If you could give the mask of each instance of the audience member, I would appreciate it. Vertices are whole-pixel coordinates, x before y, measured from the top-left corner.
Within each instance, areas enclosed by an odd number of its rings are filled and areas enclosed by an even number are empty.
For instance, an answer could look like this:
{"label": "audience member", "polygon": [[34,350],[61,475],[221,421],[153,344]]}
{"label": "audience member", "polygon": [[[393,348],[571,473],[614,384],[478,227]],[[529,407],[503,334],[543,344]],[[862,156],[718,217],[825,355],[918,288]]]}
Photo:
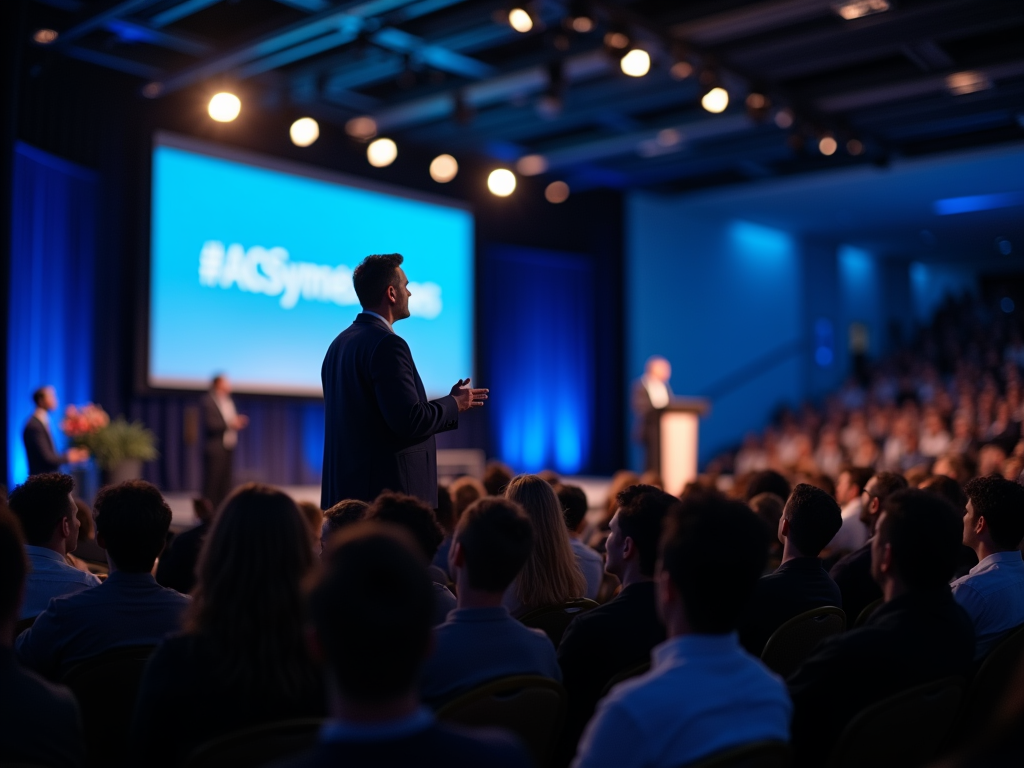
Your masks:
{"label": "audience member", "polygon": [[768,572],[774,572],[782,562],[782,544],[774,533],[778,530],[786,500],[770,492],[763,492],[750,499],[748,503],[750,507],[765,524],[772,535],[769,548],[767,566]]}
{"label": "audience member", "polygon": [[505,491],[505,498],[517,503],[523,508],[533,524],[534,534],[534,545],[525,564],[506,592],[503,603],[513,616],[517,618],[536,608],[562,604],[569,600],[583,597],[586,591],[586,581],[573,553],[557,496],[550,484],[535,475],[520,475],[511,481]]}
{"label": "audience member", "polygon": [[317,555],[320,552],[322,528],[324,519],[324,513],[321,509],[318,504],[308,501],[301,501],[296,503],[299,510],[305,520],[310,531],[311,543],[313,550]]}
{"label": "audience member", "polygon": [[80,525],[77,545],[70,558],[75,561],[75,566],[81,570],[89,570],[88,564],[106,565],[106,552],[95,542],[95,524],[93,510],[84,500],[76,496],[74,499],[76,507],[76,516]]}
{"label": "audience member", "polygon": [[321,716],[325,710],[319,676],[305,646],[302,585],[314,564],[307,525],[293,501],[283,493],[265,485],[249,484],[237,488],[221,506],[202,548],[197,569],[197,581],[183,634],[166,639],[149,661],[141,685],[129,747],[130,765],[174,766],[203,742],[237,729],[280,719]]}
{"label": "audience member", "polygon": [[30,569],[26,582],[20,618],[25,619],[37,616],[44,611],[52,598],[76,593],[101,584],[94,574],[79,570],[66,562],[65,556],[77,547],[80,524],[77,515],[77,507],[72,496],[74,482],[70,475],[55,473],[44,473],[29,477],[24,484],[13,488],[8,499],[9,508],[19,520],[25,537]]}
{"label": "audience member", "polygon": [[885,604],[872,614],[865,625],[825,640],[788,681],[794,704],[793,737],[798,765],[819,765],[825,762],[842,729],[860,710],[884,698],[920,684],[950,676],[962,676],[968,673],[974,650],[974,636],[969,617],[953,598],[948,581],[954,569],[963,526],[958,514],[946,501],[920,490],[904,490],[887,497],[871,545],[871,572],[883,591]]}
{"label": "audience member", "polygon": [[[881,587],[872,576],[872,545],[870,541],[865,545],[839,560],[828,573],[838,586],[842,595],[842,606],[852,627],[861,613],[868,605],[882,597]],[[878,472],[866,484],[862,495],[861,520],[873,534],[886,500],[894,493],[907,488],[908,484],[902,475],[891,472]]]}
{"label": "audience member", "polygon": [[500,496],[504,495],[505,489],[514,476],[512,470],[505,464],[499,461],[492,460],[487,463],[484,473],[483,481],[486,491],[486,495],[496,496]]}
{"label": "audience member", "polygon": [[585,544],[580,538],[588,509],[588,499],[583,489],[577,486],[559,484],[554,486],[559,502],[562,508],[564,521],[569,534],[569,540],[578,564],[586,580],[586,597],[593,600],[597,598],[601,588],[605,568],[603,559],[600,554]]}
{"label": "audience member", "polygon": [[[452,537],[457,521],[455,517],[453,501],[448,487],[438,484],[438,503],[435,512],[435,516],[445,535],[431,564],[447,572],[447,559],[451,544]],[[449,574],[449,583],[451,578]]]}
{"label": "audience member", "polygon": [[451,545],[452,534],[463,512],[480,498],[488,495],[487,490],[483,484],[475,478],[470,476],[463,476],[453,481],[449,489],[452,499],[452,518],[450,526],[446,530],[446,535],[434,557],[433,564],[446,572],[449,581],[453,580],[454,575],[448,571],[448,556]]}
{"label": "audience member", "polygon": [[635,485],[620,492],[617,498],[618,508],[610,523],[610,532],[607,542],[607,569],[622,582],[622,591],[606,604],[578,616],[569,625],[558,648],[558,658],[569,699],[563,742],[570,756],[605,687],[614,675],[649,661],[651,649],[666,639],[665,629],[658,617],[655,602],[654,572],[659,540],[666,515],[679,499],[651,486]]}
{"label": "audience member", "polygon": [[215,511],[212,502],[202,497],[196,497],[192,499],[193,511],[199,524],[174,536],[167,549],[161,556],[157,565],[156,580],[162,586],[174,589],[183,594],[190,594],[196,582],[196,567],[202,546],[210,529]]}
{"label": "audience member", "polygon": [[600,703],[581,740],[574,766],[674,768],[741,744],[764,740],[788,741],[791,706],[784,684],[740,647],[736,633],[737,622],[763,570],[767,551],[766,529],[745,504],[711,493],[691,495],[669,514],[661,542],[661,558],[656,573],[656,603],[670,639],[653,649],[651,672],[620,684]]}
{"label": "audience member", "polygon": [[788,499],[791,489],[789,481],[777,471],[768,469],[757,472],[747,481],[744,500],[748,502],[757,495],[767,492],[772,493],[783,499]]}
{"label": "audience member", "polygon": [[354,523],[364,520],[370,505],[366,501],[352,499],[340,501],[329,509],[324,512],[324,519],[321,530],[321,557],[324,557],[328,542],[334,533]]}
{"label": "audience member", "polygon": [[[417,543],[428,563],[432,562],[444,535],[436,520],[433,510],[418,498],[398,493],[386,492],[379,495],[367,511],[366,519],[395,524],[406,529]],[[434,584],[434,624],[439,625],[446,621],[449,613],[457,607],[456,598],[446,586],[449,581],[448,572],[430,564],[428,571]]]}
{"label": "audience member", "polygon": [[842,526],[825,548],[830,553],[846,554],[859,549],[865,545],[871,533],[862,518],[863,492],[868,482],[874,474],[874,470],[868,467],[846,467],[839,474],[836,486],[836,500],[841,507]]}
{"label": "audience member", "polygon": [[33,625],[17,638],[16,649],[19,659],[26,666],[51,679],[57,679],[74,664],[118,647],[156,645],[167,635],[181,629],[182,615],[189,604],[189,597],[159,585],[152,574],[154,563],[163,548],[172,516],[170,509],[155,486],[139,479],[102,489],[96,499],[97,541],[107,552],[109,577],[97,587],[53,599]]}
{"label": "audience member", "polygon": [[529,519],[518,505],[505,499],[487,498],[478,501],[463,513],[457,528],[450,556],[458,597],[458,606],[434,632],[434,650],[424,663],[420,679],[420,692],[424,701],[434,705],[490,680],[511,675],[541,675],[561,681],[561,673],[551,641],[543,631],[526,627],[512,618],[502,601],[505,592],[528,558],[533,544],[533,530]]}
{"label": "audience member", "polygon": [[973,623],[976,637],[975,657],[979,658],[987,654],[1008,631],[1024,624],[1024,565],[1020,548],[1024,535],[1024,486],[1001,478],[985,477],[969,481],[965,490],[968,497],[967,511],[963,518],[963,542],[976,552],[979,562],[968,574],[951,583],[956,601],[966,610]]}
{"label": "audience member", "polygon": [[[928,478],[919,483],[917,487],[947,500],[961,516],[966,515],[968,498],[959,482],[949,476],[936,475]],[[978,557],[974,550],[966,544],[961,544],[955,575],[956,579],[966,575],[979,562]]]}
{"label": "audience member", "polygon": [[783,545],[782,563],[775,572],[759,579],[752,599],[739,624],[740,642],[752,655],[760,656],[769,638],[785,622],[806,611],[823,606],[843,606],[840,590],[824,569],[818,555],[826,543],[831,540],[842,525],[841,511],[835,499],[824,491],[808,484],[797,484],[787,501],[777,529],[777,537]]}
{"label": "audience member", "polygon": [[613,475],[608,491],[606,506],[604,512],[599,519],[592,521],[584,530],[581,536],[581,540],[600,553],[604,553],[605,540],[608,535],[610,521],[617,509],[617,498],[619,493],[629,487],[640,483],[640,478],[636,473],[630,470],[620,470]]}
{"label": "audience member", "polygon": [[75,768],[85,763],[85,749],[78,705],[72,693],[62,686],[55,685],[18,665],[13,649],[14,631],[25,586],[28,564],[19,522],[0,502],[0,763]]}
{"label": "audience member", "polygon": [[429,710],[419,704],[416,686],[417,675],[430,650],[434,588],[425,572],[421,549],[403,530],[382,523],[366,522],[345,529],[333,541],[325,573],[309,597],[313,636],[311,643],[329,677],[325,682],[330,719],[321,732],[318,744],[307,753],[282,764],[281,768],[325,768],[329,766],[409,768],[440,766],[447,768],[524,768],[532,763],[520,744],[502,731],[471,731],[435,721]]}

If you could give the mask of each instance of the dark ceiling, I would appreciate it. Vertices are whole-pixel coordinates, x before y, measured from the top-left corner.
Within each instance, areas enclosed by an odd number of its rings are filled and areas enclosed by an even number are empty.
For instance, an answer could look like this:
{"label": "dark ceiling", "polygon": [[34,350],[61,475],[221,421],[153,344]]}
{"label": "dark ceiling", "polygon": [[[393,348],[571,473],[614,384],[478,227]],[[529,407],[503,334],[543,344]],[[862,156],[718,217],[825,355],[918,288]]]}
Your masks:
{"label": "dark ceiling", "polygon": [[[31,29],[53,28],[59,36],[47,46],[66,56],[137,76],[139,98],[162,98],[181,90],[206,99],[215,89],[237,89],[264,109],[288,108],[340,127],[356,115],[374,116],[379,134],[438,152],[472,153],[512,164],[525,155],[543,155],[549,177],[567,180],[574,190],[599,187],[683,190],[954,150],[1024,140],[1024,6],[1019,0],[891,0],[889,10],[847,21],[830,0],[638,0],[634,2],[561,2],[541,0],[522,4],[536,20],[530,33],[515,32],[506,20],[513,3],[484,0],[130,0],[32,0]],[[651,71],[640,79],[625,76],[604,40],[616,31],[652,55]],[[701,94],[716,83],[730,92],[730,106],[720,115],[701,108]],[[973,92],[954,95],[949,77],[966,72]],[[765,94],[770,106],[751,112],[744,103],[750,92]],[[569,20],[583,15],[595,22],[590,33],[573,32]],[[839,149],[829,157],[818,151],[819,139],[833,135]],[[678,61],[691,65],[693,74],[678,80],[670,71]],[[864,147],[858,155],[847,150],[851,138]]]}

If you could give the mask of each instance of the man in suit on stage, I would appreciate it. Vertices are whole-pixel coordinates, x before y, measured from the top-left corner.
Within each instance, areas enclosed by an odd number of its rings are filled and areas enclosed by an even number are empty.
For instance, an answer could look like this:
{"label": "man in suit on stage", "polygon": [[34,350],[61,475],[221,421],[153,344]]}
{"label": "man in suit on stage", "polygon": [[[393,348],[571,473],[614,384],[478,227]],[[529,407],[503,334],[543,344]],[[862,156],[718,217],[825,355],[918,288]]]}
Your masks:
{"label": "man in suit on stage", "polygon": [[70,448],[64,453],[59,453],[56,448],[51,431],[50,414],[57,409],[58,403],[56,392],[52,386],[44,386],[33,392],[33,400],[36,406],[35,411],[24,427],[23,440],[26,452],[30,476],[40,474],[58,472],[61,465],[77,463],[86,460],[90,452],[84,448]]}
{"label": "man in suit on stage", "polygon": [[324,510],[345,499],[371,501],[386,489],[418,497],[433,508],[437,508],[437,475],[435,434],[458,427],[459,413],[484,404],[488,390],[468,388],[469,379],[457,381],[447,396],[429,402],[407,343],[393,331],[393,323],[410,316],[408,280],[401,266],[404,258],[398,254],[368,256],[353,272],[354,288],[363,310],[348,329],[339,334],[329,348],[321,368],[325,404],[325,435],[321,506]]}
{"label": "man in suit on stage", "polygon": [[661,472],[660,447],[660,431],[658,422],[660,411],[669,405],[673,394],[668,382],[671,376],[671,366],[668,360],[659,356],[653,356],[646,362],[644,375],[634,385],[632,395],[632,405],[636,420],[634,438],[643,448],[645,454],[644,469]]}
{"label": "man in suit on stage", "polygon": [[210,391],[202,397],[202,406],[205,429],[204,456],[204,477],[203,496],[211,501],[216,509],[233,488],[233,453],[238,441],[238,432],[248,426],[248,418],[237,413],[231,394],[230,382],[225,375],[219,374],[212,379]]}

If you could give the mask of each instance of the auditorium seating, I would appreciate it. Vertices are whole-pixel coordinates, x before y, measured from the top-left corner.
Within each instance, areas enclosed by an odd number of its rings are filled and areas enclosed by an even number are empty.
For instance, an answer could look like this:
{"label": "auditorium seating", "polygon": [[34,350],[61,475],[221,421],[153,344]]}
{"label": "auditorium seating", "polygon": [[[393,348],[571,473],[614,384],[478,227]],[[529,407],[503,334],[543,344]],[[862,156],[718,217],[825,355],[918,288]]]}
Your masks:
{"label": "auditorium seating", "polygon": [[238,730],[210,741],[198,747],[182,764],[182,768],[258,768],[299,753],[311,747],[315,742],[324,720],[316,718],[304,718],[262,724]]}
{"label": "auditorium seating", "polygon": [[791,619],[778,628],[770,637],[761,654],[762,661],[771,669],[784,678],[793,673],[805,659],[811,655],[820,642],[828,637],[843,632],[846,627],[846,615],[841,609],[829,606],[812,609]]}
{"label": "auditorium seating", "polygon": [[969,685],[956,730],[957,740],[961,741],[980,733],[991,723],[991,718],[1007,690],[1016,669],[1024,658],[1024,624],[1011,631],[994,647],[984,659]]}
{"label": "auditorium seating", "polygon": [[790,748],[787,744],[776,741],[761,741],[727,749],[712,755],[688,766],[685,768],[787,768],[791,765],[792,757]]}
{"label": "auditorium seating", "polygon": [[560,645],[561,640],[568,625],[578,615],[599,606],[597,602],[586,598],[578,598],[559,605],[541,607],[528,612],[520,617],[520,621],[526,626],[543,630],[552,641],[556,648]]}
{"label": "auditorium seating", "polygon": [[444,720],[472,727],[490,726],[508,729],[520,737],[526,745],[538,766],[547,766],[564,721],[567,701],[566,692],[560,684],[548,678],[533,675],[507,677],[492,681],[464,694],[440,708],[436,713],[439,720]]}
{"label": "auditorium seating", "polygon": [[618,673],[608,680],[601,694],[602,698],[608,694],[612,688],[624,681],[643,674],[650,670],[650,662],[646,661],[643,663],[623,670]]}
{"label": "auditorium seating", "polygon": [[884,598],[879,598],[870,603],[863,609],[861,611],[856,618],[854,626],[856,628],[864,625],[875,611],[884,604]]}

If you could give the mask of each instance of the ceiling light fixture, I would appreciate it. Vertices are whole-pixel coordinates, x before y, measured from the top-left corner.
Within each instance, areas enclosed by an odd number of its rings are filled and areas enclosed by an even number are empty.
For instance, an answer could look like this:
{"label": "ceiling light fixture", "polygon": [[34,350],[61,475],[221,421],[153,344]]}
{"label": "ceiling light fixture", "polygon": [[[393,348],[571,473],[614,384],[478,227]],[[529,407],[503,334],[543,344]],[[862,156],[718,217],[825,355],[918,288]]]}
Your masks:
{"label": "ceiling light fixture", "polygon": [[369,144],[367,148],[367,157],[368,161],[373,167],[380,168],[386,167],[392,164],[395,160],[397,156],[397,146],[394,141],[388,138],[380,138]]}
{"label": "ceiling light fixture", "polygon": [[846,151],[852,156],[858,156],[862,154],[864,150],[864,146],[862,142],[855,138],[850,138],[846,144]]}
{"label": "ceiling light fixture", "polygon": [[729,101],[729,93],[723,88],[719,86],[711,89],[702,97],[701,102],[702,107],[707,111],[716,114],[723,112],[728,107]]}
{"label": "ceiling light fixture", "polygon": [[534,22],[531,16],[526,10],[517,7],[510,10],[508,16],[508,20],[511,27],[516,31],[524,34],[530,32],[534,26]]}
{"label": "ceiling light fixture", "polygon": [[516,179],[514,174],[508,169],[500,168],[491,172],[488,177],[487,182],[489,191],[496,196],[502,197],[506,197],[512,194],[516,187]]}
{"label": "ceiling light fixture", "polygon": [[670,75],[676,80],[685,80],[693,74],[695,67],[687,61],[681,60],[675,62],[670,69]]}
{"label": "ceiling light fixture", "polygon": [[631,77],[643,77],[650,71],[651,63],[651,58],[648,52],[640,48],[636,48],[625,54],[620,61],[620,67],[623,73]]}
{"label": "ceiling light fixture", "polygon": [[315,119],[308,117],[304,117],[294,121],[290,127],[289,133],[292,143],[299,147],[307,147],[316,142],[319,137],[319,125]]}
{"label": "ceiling light fixture", "polygon": [[831,134],[827,134],[819,140],[818,147],[822,155],[829,156],[834,155],[838,148],[838,144],[835,138]]}
{"label": "ceiling light fixture", "polygon": [[774,119],[776,126],[782,129],[788,129],[794,124],[795,120],[793,112],[787,108],[782,108],[777,111]]}
{"label": "ceiling light fixture", "polygon": [[443,154],[436,157],[431,163],[429,169],[430,176],[436,183],[447,183],[453,180],[456,176],[458,172],[458,164],[454,157],[448,154]]}
{"label": "ceiling light fixture", "polygon": [[360,116],[351,119],[346,122],[345,129],[349,136],[361,141],[367,141],[373,138],[377,133],[377,125],[374,119],[368,116]]}
{"label": "ceiling light fixture", "polygon": [[208,105],[208,113],[211,118],[216,121],[225,123],[234,121],[240,113],[241,107],[241,100],[235,95],[228,92],[221,92],[214,95],[211,99]]}
{"label": "ceiling light fixture", "polygon": [[542,174],[548,169],[548,162],[542,155],[534,154],[524,156],[518,160],[516,167],[517,171],[524,176],[534,176]]}
{"label": "ceiling light fixture", "polygon": [[37,43],[43,45],[47,45],[52,43],[58,39],[58,32],[52,29],[46,28],[40,28],[33,35],[33,40]]}
{"label": "ceiling light fixture", "polygon": [[833,3],[833,9],[839,16],[846,20],[853,20],[867,16],[887,11],[891,9],[891,3],[887,0],[853,0],[848,2]]}
{"label": "ceiling light fixture", "polygon": [[963,71],[947,76],[946,81],[947,87],[953,95],[964,95],[984,90],[990,89],[992,85],[991,81],[985,73],[980,71]]}
{"label": "ceiling light fixture", "polygon": [[548,202],[555,204],[559,204],[565,202],[568,198],[570,194],[570,189],[567,183],[563,181],[554,181],[547,186],[545,190],[545,197]]}

